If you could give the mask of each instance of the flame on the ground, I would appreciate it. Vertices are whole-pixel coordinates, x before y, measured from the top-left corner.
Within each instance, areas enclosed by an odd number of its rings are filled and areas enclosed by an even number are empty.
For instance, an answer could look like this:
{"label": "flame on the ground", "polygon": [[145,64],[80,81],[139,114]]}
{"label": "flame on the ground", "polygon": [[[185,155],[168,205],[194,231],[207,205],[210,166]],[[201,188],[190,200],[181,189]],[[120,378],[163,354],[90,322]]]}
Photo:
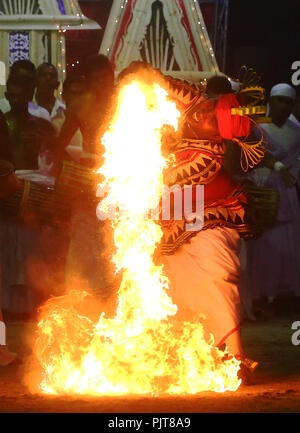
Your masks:
{"label": "flame on the ground", "polygon": [[150,393],[155,394],[185,394],[211,390],[219,392],[238,389],[240,381],[237,377],[239,362],[234,359],[223,362],[224,353],[205,341],[203,326],[199,323],[182,323],[175,320],[177,308],[168,294],[168,281],[161,267],[153,263],[153,254],[162,234],[160,226],[145,216],[149,210],[155,208],[159,201],[163,180],[163,172],[166,162],[161,153],[161,129],[164,124],[172,125],[176,129],[179,116],[175,104],[167,99],[167,94],[159,85],[133,81],[123,87],[119,93],[118,104],[112,125],[103,140],[106,150],[104,164],[100,170],[109,186],[108,194],[101,204],[102,211],[118,204],[120,211],[113,222],[116,253],[113,258],[116,267],[124,272],[119,290],[117,310],[114,317],[108,317],[102,314],[98,321],[93,321],[77,308],[88,296],[85,292],[73,291],[63,297],[50,299],[42,308],[34,351],[42,370],[42,379],[38,386],[41,392],[53,394],[82,394],[97,395]]}

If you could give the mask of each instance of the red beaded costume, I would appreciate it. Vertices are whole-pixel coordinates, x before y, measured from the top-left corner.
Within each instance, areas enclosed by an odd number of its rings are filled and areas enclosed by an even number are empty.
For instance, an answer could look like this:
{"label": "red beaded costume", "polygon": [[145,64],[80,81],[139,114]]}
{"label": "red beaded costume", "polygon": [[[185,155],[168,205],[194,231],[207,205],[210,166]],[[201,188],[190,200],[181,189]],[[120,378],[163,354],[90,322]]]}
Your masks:
{"label": "red beaded costume", "polygon": [[[185,82],[168,77],[167,90],[170,96],[176,103],[182,114],[181,119],[181,136],[176,142],[173,147],[176,162],[168,169],[165,175],[165,181],[169,186],[176,185],[205,185],[204,192],[204,229],[221,226],[237,229],[241,237],[250,237],[251,233],[246,212],[247,198],[241,185],[232,181],[222,168],[226,146],[226,140],[237,140],[241,147],[243,158],[247,165],[252,167],[264,158],[265,148],[259,143],[251,146],[236,138],[249,136],[252,124],[248,116],[231,115],[231,109],[236,108],[240,105],[236,96],[232,94],[222,95],[215,99],[208,99],[202,90]],[[184,218],[180,221],[162,221],[164,235],[160,247],[162,254],[173,254],[177,248],[198,232],[184,230],[186,222]]]}

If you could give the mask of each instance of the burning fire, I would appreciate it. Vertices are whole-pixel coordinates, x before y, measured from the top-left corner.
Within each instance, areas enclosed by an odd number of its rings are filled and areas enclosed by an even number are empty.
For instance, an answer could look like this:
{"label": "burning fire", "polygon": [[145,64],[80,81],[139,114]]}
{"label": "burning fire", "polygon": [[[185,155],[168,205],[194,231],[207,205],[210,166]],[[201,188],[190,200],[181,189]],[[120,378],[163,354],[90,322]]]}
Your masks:
{"label": "burning fire", "polygon": [[119,289],[117,310],[114,317],[107,317],[104,313],[95,321],[77,309],[90,295],[83,291],[73,291],[62,297],[50,299],[42,308],[34,350],[34,354],[42,369],[42,377],[38,386],[39,392],[54,394],[116,395],[121,394],[184,394],[210,390],[220,392],[238,389],[240,381],[237,377],[239,362],[234,359],[223,362],[224,353],[205,341],[203,326],[199,323],[185,323],[176,321],[176,307],[168,294],[168,281],[161,266],[154,264],[153,257],[156,246],[162,235],[161,226],[144,216],[158,205],[163,183],[163,170],[166,164],[161,152],[161,129],[164,124],[172,125],[176,129],[180,114],[173,103],[168,100],[166,92],[157,84],[147,84],[136,79],[123,86],[119,93],[118,104],[112,125],[102,140],[106,150],[104,163],[100,170],[108,187],[108,194],[101,202],[99,210],[106,211],[111,207],[119,207],[116,216],[112,222],[116,252],[113,258],[116,268],[122,272],[122,281]]}

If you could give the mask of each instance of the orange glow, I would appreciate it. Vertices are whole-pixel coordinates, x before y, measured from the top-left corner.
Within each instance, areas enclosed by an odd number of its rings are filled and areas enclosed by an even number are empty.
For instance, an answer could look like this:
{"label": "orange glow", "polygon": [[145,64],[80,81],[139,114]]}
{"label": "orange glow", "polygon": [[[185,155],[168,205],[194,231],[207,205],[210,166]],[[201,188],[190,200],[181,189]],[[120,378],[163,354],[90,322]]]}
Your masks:
{"label": "orange glow", "polygon": [[116,250],[113,260],[117,270],[122,271],[122,280],[118,293],[116,313],[112,318],[104,313],[95,321],[82,311],[84,302],[90,295],[83,291],[74,290],[59,298],[52,298],[42,307],[34,349],[34,355],[42,370],[38,388],[39,392],[53,394],[118,395],[123,394],[193,394],[209,390],[219,392],[238,389],[240,381],[237,377],[239,362],[234,359],[222,361],[224,354],[204,340],[203,326],[199,323],[187,323],[176,320],[177,307],[168,294],[168,278],[164,275],[162,266],[157,266],[153,260],[154,251],[162,236],[160,225],[144,217],[150,209],[155,208],[159,202],[163,181],[163,171],[167,163],[161,152],[161,127],[166,124],[172,125],[176,130],[180,114],[173,103],[168,100],[166,92],[157,84],[147,84],[136,79],[123,86],[119,92],[118,103],[112,125],[101,141],[105,147],[104,164],[99,170],[108,186],[108,193],[99,206],[104,210],[116,205],[120,211],[111,223],[114,229],[114,243]]}

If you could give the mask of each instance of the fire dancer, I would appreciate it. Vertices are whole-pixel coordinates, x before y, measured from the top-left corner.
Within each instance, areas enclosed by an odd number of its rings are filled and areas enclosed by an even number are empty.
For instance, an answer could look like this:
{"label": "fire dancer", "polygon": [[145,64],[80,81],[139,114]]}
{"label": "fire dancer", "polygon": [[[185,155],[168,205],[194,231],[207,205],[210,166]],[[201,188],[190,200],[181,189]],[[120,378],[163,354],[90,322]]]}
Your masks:
{"label": "fire dancer", "polygon": [[205,317],[204,326],[208,334],[212,334],[217,347],[227,346],[229,352],[241,361],[242,374],[248,377],[258,364],[245,357],[240,331],[240,297],[238,287],[240,265],[238,255],[241,237],[252,236],[246,211],[247,200],[241,185],[234,182],[228,173],[228,167],[233,165],[228,154],[228,139],[235,148],[235,152],[244,165],[245,170],[263,160],[264,152],[262,141],[252,144],[246,142],[252,128],[251,121],[247,116],[231,115],[231,108],[240,106],[239,96],[232,93],[229,81],[223,77],[215,77],[207,82],[206,93],[184,82],[167,77],[166,81],[170,97],[174,99],[182,114],[181,136],[173,144],[171,152],[175,152],[176,162],[166,173],[167,185],[204,185],[204,214],[203,229],[199,231],[186,231],[187,215],[180,221],[162,221],[164,235],[160,247],[162,262],[169,280],[171,297],[178,306],[178,317],[185,321],[198,320],[201,316]]}
{"label": "fire dancer", "polygon": [[[162,266],[154,262],[155,250],[162,237],[163,232],[156,219],[144,217],[158,207],[164,180],[164,172],[169,160],[162,153],[162,136],[165,129],[177,131],[181,116],[176,104],[168,98],[168,93],[160,81],[149,71],[148,77],[138,74],[121,83],[116,101],[116,109],[109,127],[102,140],[105,151],[103,157],[104,161],[98,172],[104,181],[98,187],[105,194],[97,208],[97,215],[101,220],[105,215],[114,232],[111,244],[112,264],[121,275],[114,318],[104,306],[103,313],[93,319],[85,301],[87,294],[81,290],[72,290],[64,296],[50,300],[42,307],[34,353],[41,367],[42,376],[38,386],[40,391],[53,394],[72,393],[100,395],[139,394],[194,394],[202,391],[213,390],[220,392],[236,390],[240,384],[238,377],[239,362],[232,357],[224,362],[224,354],[209,342],[205,341],[203,327],[199,322],[180,322],[176,321],[177,309],[167,292],[168,282]],[[81,256],[85,254],[85,230],[90,222],[87,218],[82,226]],[[233,212],[242,213],[238,199]],[[234,194],[229,202],[233,208]],[[231,246],[226,244],[229,256]],[[240,190],[233,189],[237,196]],[[226,242],[220,243],[222,249]]]}

